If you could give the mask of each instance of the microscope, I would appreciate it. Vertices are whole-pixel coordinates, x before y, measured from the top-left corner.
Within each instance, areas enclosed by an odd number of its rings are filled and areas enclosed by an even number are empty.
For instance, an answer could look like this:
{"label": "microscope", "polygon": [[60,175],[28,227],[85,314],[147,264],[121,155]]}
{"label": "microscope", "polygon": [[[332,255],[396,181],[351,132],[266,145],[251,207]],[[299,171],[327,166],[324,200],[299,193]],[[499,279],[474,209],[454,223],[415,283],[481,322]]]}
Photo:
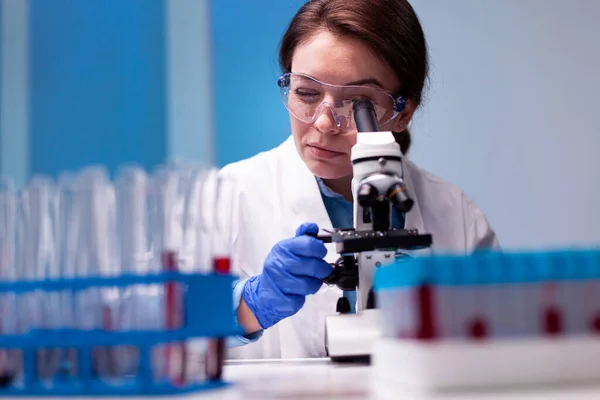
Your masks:
{"label": "microscope", "polygon": [[402,154],[392,132],[380,131],[372,102],[368,100],[356,100],[353,105],[354,117],[358,131],[356,144],[352,147],[351,156],[353,167],[352,189],[354,204],[354,228],[335,230],[326,241],[335,243],[340,258],[336,261],[332,274],[323,280],[325,284],[337,286],[345,292],[356,293],[355,313],[351,313],[350,303],[346,295],[338,300],[336,314],[326,317],[325,338],[328,355],[334,361],[369,361],[373,342],[380,337],[380,323],[373,286],[373,280],[376,269],[396,262],[399,250],[416,250],[432,246],[431,234],[421,234],[414,230],[392,228],[392,209],[401,214],[409,212],[414,202],[410,197],[403,178]]}

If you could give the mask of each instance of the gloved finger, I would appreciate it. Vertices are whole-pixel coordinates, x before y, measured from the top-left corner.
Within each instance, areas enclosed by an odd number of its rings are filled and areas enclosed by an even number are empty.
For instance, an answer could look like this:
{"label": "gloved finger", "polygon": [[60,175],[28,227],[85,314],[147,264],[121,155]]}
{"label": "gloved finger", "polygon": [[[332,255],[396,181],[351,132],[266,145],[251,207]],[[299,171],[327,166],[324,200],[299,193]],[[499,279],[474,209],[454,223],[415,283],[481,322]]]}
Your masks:
{"label": "gloved finger", "polygon": [[317,235],[319,229],[317,224],[313,223],[304,223],[297,228],[296,233],[296,237],[299,236],[308,234],[309,235]]}
{"label": "gloved finger", "polygon": [[288,294],[290,295],[284,295],[282,298],[272,299],[266,302],[261,302],[260,312],[254,313],[262,329],[267,329],[280,321],[297,313],[303,306],[305,302],[305,295]]}
{"label": "gloved finger", "polygon": [[322,280],[320,279],[313,278],[309,278],[306,283],[306,284],[307,291],[305,292],[308,296],[308,294],[313,294],[317,293],[323,284]]}
{"label": "gloved finger", "polygon": [[296,277],[293,285],[287,285],[284,287],[280,287],[280,289],[286,296],[297,295],[304,296],[316,293],[322,285],[323,281],[317,278],[304,276],[305,277]]}
{"label": "gloved finger", "polygon": [[277,317],[275,318],[279,320],[289,317],[293,315],[301,309],[305,302],[305,295],[301,294],[290,293],[286,295],[286,297],[278,301],[270,306]]}
{"label": "gloved finger", "polygon": [[282,248],[295,255],[301,257],[309,257],[321,259],[324,258],[327,253],[327,249],[322,241],[311,236],[304,235],[284,240],[278,243],[280,248]]}
{"label": "gloved finger", "polygon": [[321,259],[311,258],[300,258],[299,262],[292,263],[285,265],[285,269],[291,274],[298,277],[309,277],[313,278],[322,279],[330,275],[333,270],[333,267],[325,261]]}

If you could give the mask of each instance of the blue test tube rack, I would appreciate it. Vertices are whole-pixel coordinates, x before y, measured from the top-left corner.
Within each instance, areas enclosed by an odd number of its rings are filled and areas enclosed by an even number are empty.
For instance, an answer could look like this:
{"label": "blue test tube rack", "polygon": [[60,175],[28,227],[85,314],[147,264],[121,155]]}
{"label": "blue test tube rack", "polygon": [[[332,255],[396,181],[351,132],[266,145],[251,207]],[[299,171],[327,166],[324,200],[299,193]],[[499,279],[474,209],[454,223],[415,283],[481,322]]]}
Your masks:
{"label": "blue test tube rack", "polygon": [[477,340],[492,340],[531,337],[600,336],[600,249],[580,249],[540,252],[508,252],[484,251],[469,255],[437,255],[417,257],[380,268],[376,271],[374,285],[383,318],[384,336],[398,339],[437,340],[454,339]]}
{"label": "blue test tube rack", "polygon": [[[17,295],[34,291],[51,292],[69,291],[73,293],[92,288],[123,288],[135,285],[150,285],[176,283],[184,288],[183,303],[184,321],[181,328],[166,330],[105,331],[101,330],[57,329],[36,329],[22,335],[0,335],[0,350],[19,349],[23,355],[23,384],[18,386],[10,385],[0,389],[0,396],[151,396],[170,395],[209,390],[227,386],[222,380],[178,386],[165,379],[157,381],[152,375],[150,353],[155,346],[199,338],[223,338],[240,333],[233,314],[232,285],[236,278],[230,274],[208,273],[187,274],[176,272],[165,272],[153,275],[124,275],[116,277],[102,277],[32,281],[0,282],[0,294],[12,293]],[[139,373],[124,384],[112,384],[92,375],[92,348],[121,345],[136,347],[139,352]],[[76,349],[79,357],[77,378],[53,382],[49,385],[43,385],[37,380],[35,370],[35,355],[37,350],[51,348]]]}

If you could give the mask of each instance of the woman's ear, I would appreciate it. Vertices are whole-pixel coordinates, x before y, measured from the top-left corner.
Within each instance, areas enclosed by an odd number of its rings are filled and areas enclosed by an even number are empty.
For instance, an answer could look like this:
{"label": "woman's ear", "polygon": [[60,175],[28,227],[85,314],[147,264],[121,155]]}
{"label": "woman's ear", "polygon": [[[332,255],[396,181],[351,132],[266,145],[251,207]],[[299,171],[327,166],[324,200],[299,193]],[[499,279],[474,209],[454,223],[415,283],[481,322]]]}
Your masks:
{"label": "woman's ear", "polygon": [[398,115],[394,121],[393,129],[391,130],[398,132],[403,132],[408,126],[412,118],[416,108],[414,101],[410,99],[408,99],[405,106],[404,110]]}

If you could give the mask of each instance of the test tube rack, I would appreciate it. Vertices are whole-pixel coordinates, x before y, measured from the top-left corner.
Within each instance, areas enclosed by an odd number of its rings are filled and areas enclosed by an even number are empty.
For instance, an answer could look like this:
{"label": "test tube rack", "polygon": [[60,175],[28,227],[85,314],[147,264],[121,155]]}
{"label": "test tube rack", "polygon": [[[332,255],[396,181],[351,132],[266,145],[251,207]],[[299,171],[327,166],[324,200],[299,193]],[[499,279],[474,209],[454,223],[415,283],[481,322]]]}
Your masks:
{"label": "test tube rack", "polygon": [[[155,379],[151,370],[151,350],[156,346],[202,338],[223,338],[239,333],[232,311],[233,305],[231,289],[235,279],[233,275],[217,273],[193,273],[166,272],[152,275],[125,275],[114,277],[101,277],[34,281],[0,282],[0,294],[22,294],[35,291],[54,292],[69,291],[75,293],[93,288],[124,288],[136,285],[176,284],[183,288],[183,323],[180,328],[157,330],[114,331],[69,329],[37,329],[22,335],[0,335],[0,350],[18,349],[22,354],[23,370],[22,383],[18,386],[10,384],[0,387],[0,396],[140,396],[170,395],[211,390],[227,386],[226,382],[220,379],[188,384],[177,384],[168,379]],[[139,351],[139,370],[135,377],[125,383],[113,384],[99,378],[92,372],[92,352],[94,348],[111,346],[133,346]],[[41,349],[58,349],[76,348],[79,357],[78,372],[75,378],[42,384],[36,377],[36,352]]]}
{"label": "test tube rack", "polygon": [[377,270],[375,276],[377,303],[381,311],[382,337],[373,349],[373,384],[377,391],[408,389],[430,392],[450,390],[491,388],[585,382],[600,382],[600,251],[588,249],[544,252],[483,252],[470,255],[436,255],[404,260]]}

